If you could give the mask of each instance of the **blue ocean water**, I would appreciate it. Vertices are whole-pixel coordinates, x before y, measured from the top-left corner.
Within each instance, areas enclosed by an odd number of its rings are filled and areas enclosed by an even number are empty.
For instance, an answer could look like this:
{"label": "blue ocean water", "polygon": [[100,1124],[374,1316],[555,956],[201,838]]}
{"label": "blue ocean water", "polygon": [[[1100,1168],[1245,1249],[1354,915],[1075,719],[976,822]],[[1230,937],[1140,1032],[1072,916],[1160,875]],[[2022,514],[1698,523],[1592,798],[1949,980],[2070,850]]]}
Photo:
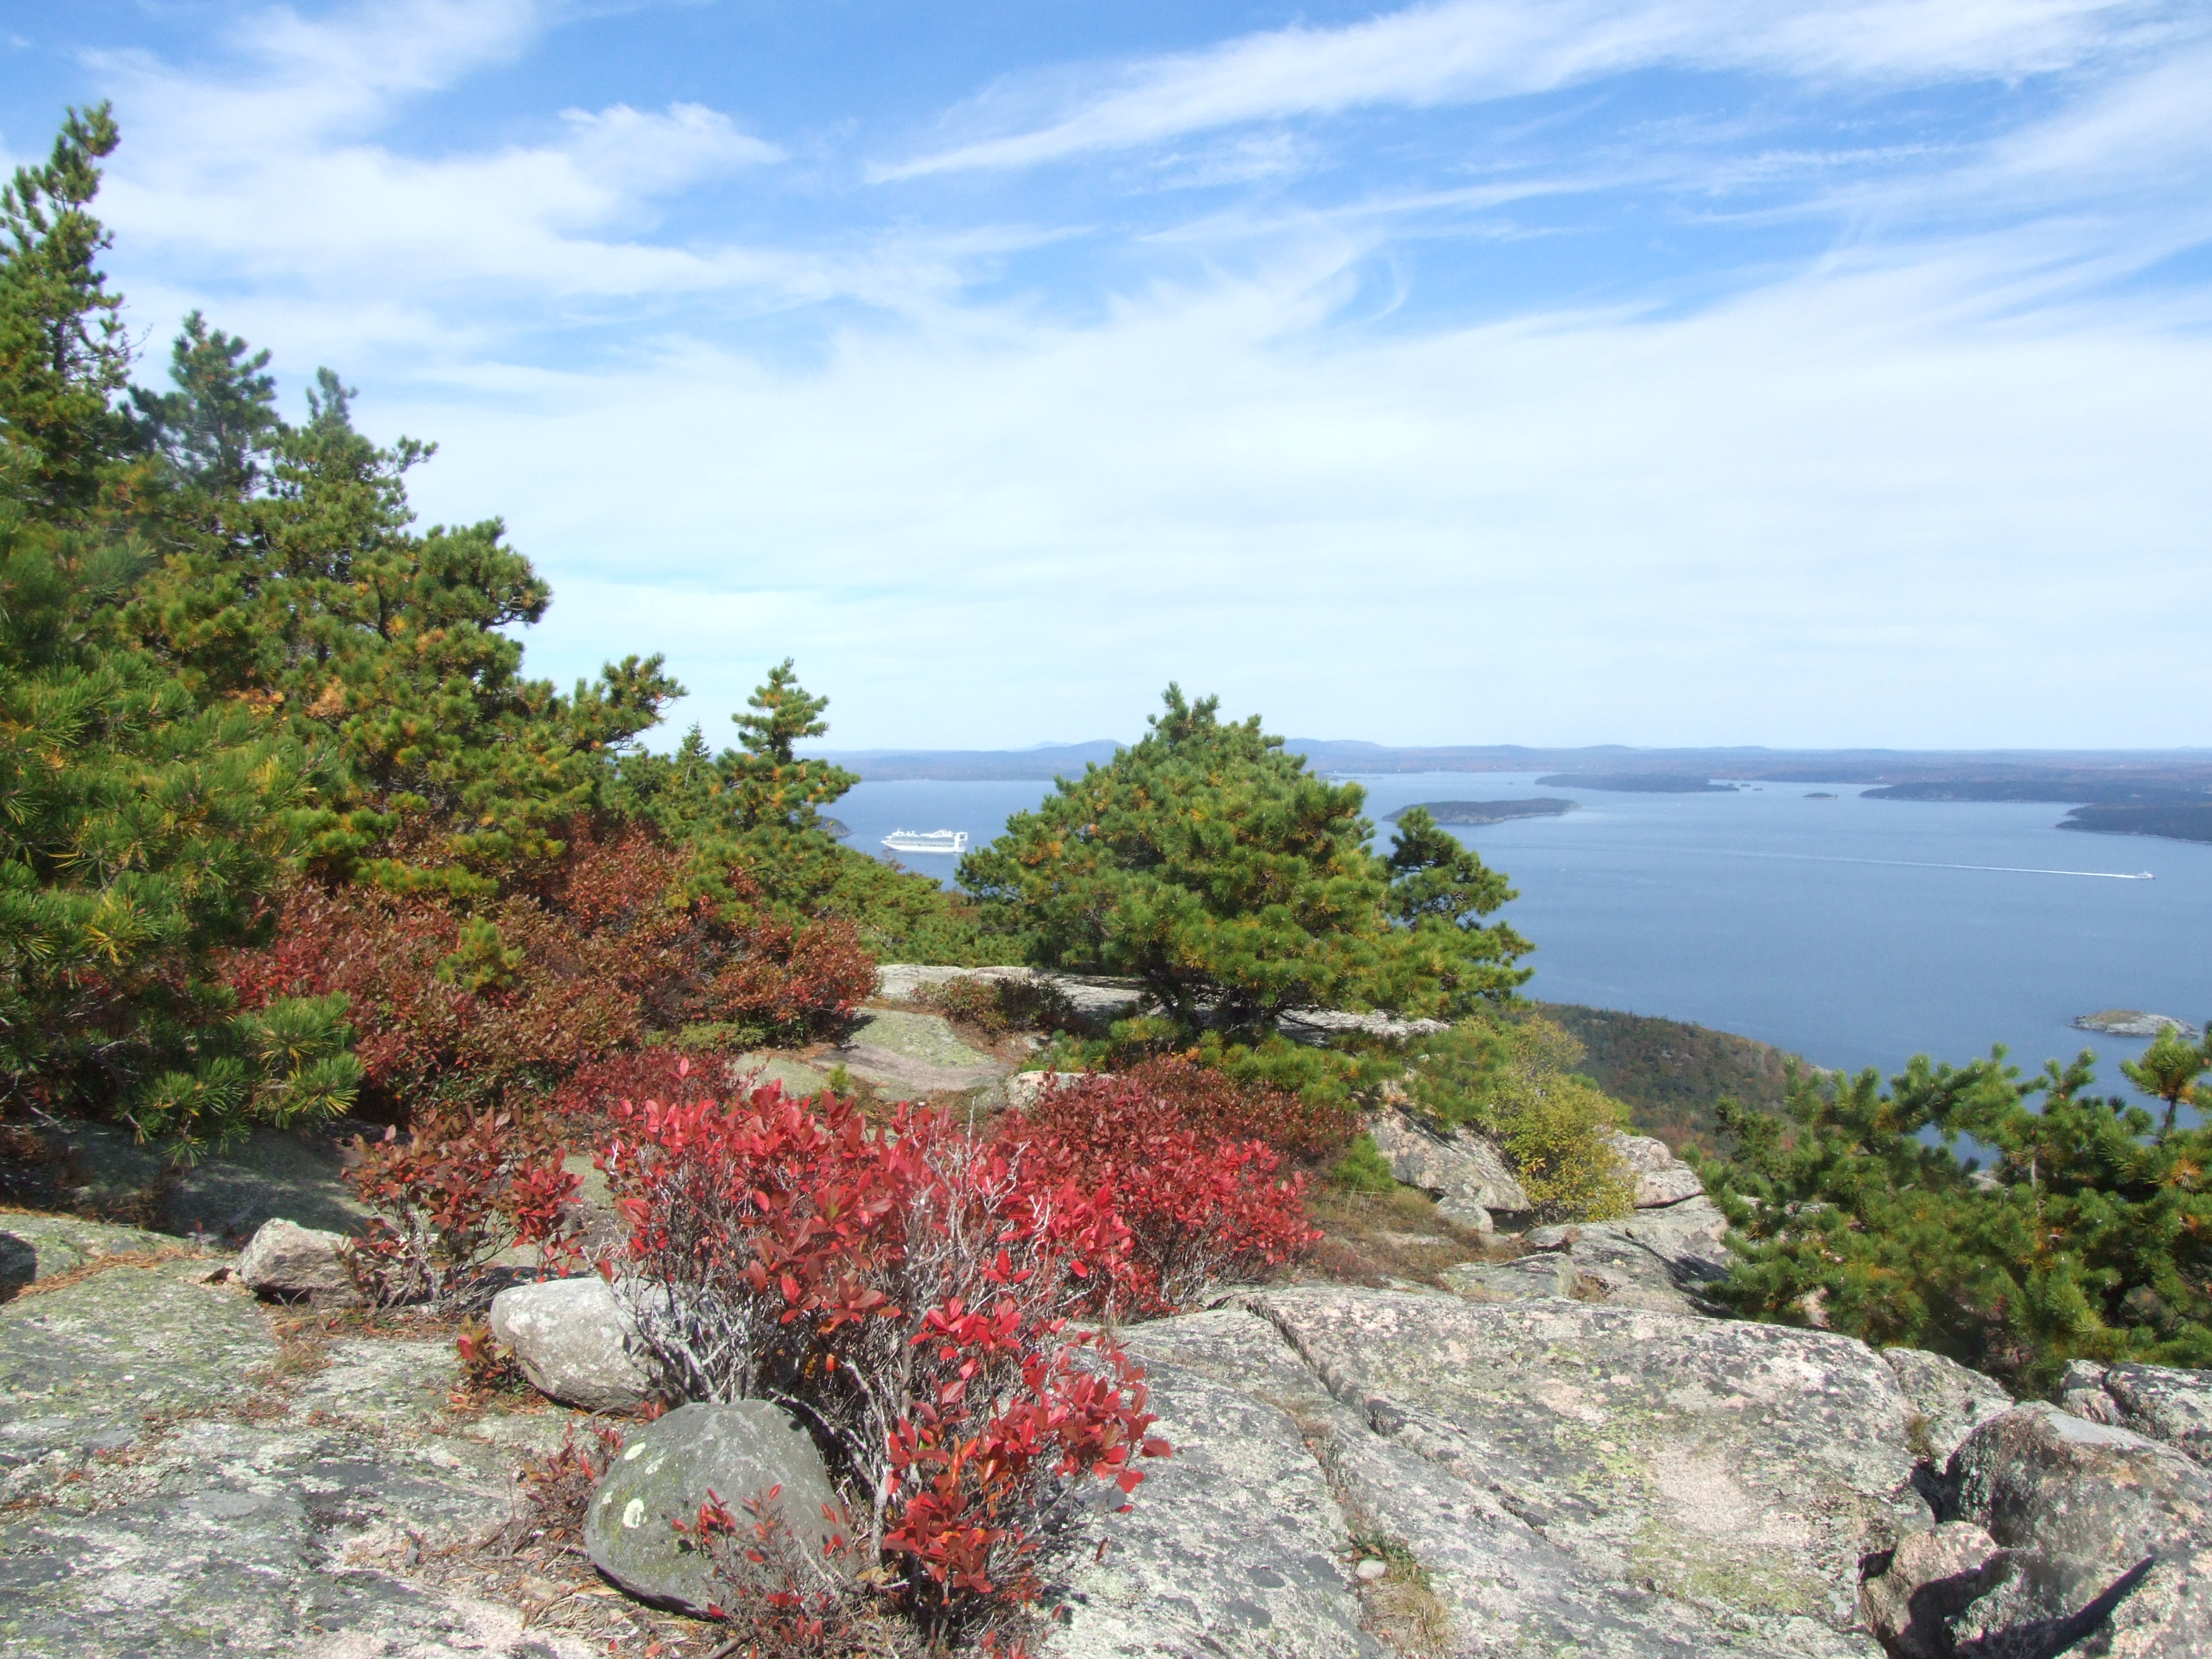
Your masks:
{"label": "blue ocean water", "polygon": [[[2140,1053],[2143,1043],[2070,1030],[2074,1015],[2118,1006],[2202,1021],[2211,1010],[2212,846],[2057,830],[2063,807],[2036,804],[1881,802],[1860,798],[1861,785],[1768,784],[1733,793],[1691,795],[1618,794],[1536,785],[1534,775],[1443,773],[1365,776],[1370,817],[1418,801],[1565,795],[1581,803],[1569,816],[1457,830],[1491,864],[1509,872],[1520,896],[1503,914],[1536,945],[1528,995],[1694,1021],[1780,1045],[1826,1066],[1897,1068],[1916,1052],[1963,1062],[2001,1042],[2026,1069],[2088,1047],[2100,1054],[2100,1079],[2124,1091],[2115,1061]],[[1042,782],[877,782],[861,784],[835,809],[869,850],[891,829],[966,829],[979,844],[1048,792]],[[952,860],[914,858],[910,863],[950,881]]]}

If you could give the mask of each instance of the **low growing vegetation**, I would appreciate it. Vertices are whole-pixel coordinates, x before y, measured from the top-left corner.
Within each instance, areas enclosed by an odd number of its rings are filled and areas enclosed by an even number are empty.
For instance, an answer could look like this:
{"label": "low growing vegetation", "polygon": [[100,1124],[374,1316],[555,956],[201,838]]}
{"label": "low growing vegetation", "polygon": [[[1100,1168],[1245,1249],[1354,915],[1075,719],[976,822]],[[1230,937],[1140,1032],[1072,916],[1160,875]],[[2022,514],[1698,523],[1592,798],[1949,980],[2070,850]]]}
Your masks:
{"label": "low growing vegetation", "polygon": [[2026,1390],[2050,1390],[2070,1358],[2212,1366],[2212,1129],[2181,1124],[2180,1109],[2196,1104],[2212,1052],[2168,1032],[2125,1070],[2157,1109],[2094,1091],[2090,1055],[2024,1080],[2001,1054],[1956,1069],[1917,1060],[1886,1087],[1872,1070],[1849,1079],[1795,1075],[1781,1115],[1730,1106],[1723,1114],[1735,1149],[1702,1164],[1707,1186],[1735,1225],[1740,1264],[1714,1294],[1747,1316],[1825,1325],[1873,1342],[1932,1348]]}

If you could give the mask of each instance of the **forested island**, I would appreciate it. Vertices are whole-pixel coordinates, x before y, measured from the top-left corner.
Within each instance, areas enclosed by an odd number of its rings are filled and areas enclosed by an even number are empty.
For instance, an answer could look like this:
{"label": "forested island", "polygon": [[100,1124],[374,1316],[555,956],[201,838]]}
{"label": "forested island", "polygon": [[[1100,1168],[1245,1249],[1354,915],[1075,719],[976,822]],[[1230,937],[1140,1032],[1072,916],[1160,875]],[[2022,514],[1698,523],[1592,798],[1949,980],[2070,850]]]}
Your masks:
{"label": "forested island", "polygon": [[1536,782],[1546,787],[1577,787],[1613,793],[1691,793],[1735,792],[1737,784],[1717,782],[1703,776],[1665,772],[1632,772],[1601,774],[1560,774],[1540,777]]}
{"label": "forested island", "polygon": [[1386,822],[1396,823],[1410,811],[1425,810],[1437,823],[1455,825],[1484,825],[1525,818],[1561,816],[1577,809],[1578,803],[1564,798],[1540,797],[1521,799],[1433,802],[1384,815]]}

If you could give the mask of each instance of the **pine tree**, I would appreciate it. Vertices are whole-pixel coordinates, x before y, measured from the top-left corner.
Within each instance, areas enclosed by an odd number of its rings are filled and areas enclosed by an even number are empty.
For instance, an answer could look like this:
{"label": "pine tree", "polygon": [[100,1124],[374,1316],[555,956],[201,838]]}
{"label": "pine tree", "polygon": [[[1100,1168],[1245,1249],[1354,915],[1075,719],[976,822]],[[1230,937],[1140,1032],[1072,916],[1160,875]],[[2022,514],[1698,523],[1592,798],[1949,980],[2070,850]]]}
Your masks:
{"label": "pine tree", "polygon": [[125,532],[135,508],[131,427],[112,405],[125,363],[114,301],[94,263],[107,237],[87,210],[115,134],[104,109],[70,117],[46,167],[21,170],[0,198],[7,244],[0,254],[0,1110],[112,1114],[185,1155],[259,1121],[292,1120],[345,1105],[358,1070],[345,1050],[342,1000],[292,1000],[243,1016],[209,970],[216,951],[252,938],[264,921],[258,902],[294,842],[313,786],[312,759],[266,711],[239,702],[203,709],[183,685],[124,638],[117,611],[146,559]]}
{"label": "pine tree", "polygon": [[1159,1002],[1180,1039],[1224,1030],[1261,1041],[1280,1015],[1299,1007],[1382,1008],[1413,1016],[1453,1015],[1506,998],[1527,974],[1511,965],[1528,947],[1507,926],[1479,921],[1512,896],[1503,878],[1419,818],[1402,828],[1391,859],[1373,854],[1361,788],[1316,777],[1254,718],[1224,724],[1215,697],[1193,702],[1171,684],[1146,738],[1078,779],[1066,779],[1036,811],[1015,815],[1002,838],[963,861],[959,879],[1042,966],[1139,977]]}

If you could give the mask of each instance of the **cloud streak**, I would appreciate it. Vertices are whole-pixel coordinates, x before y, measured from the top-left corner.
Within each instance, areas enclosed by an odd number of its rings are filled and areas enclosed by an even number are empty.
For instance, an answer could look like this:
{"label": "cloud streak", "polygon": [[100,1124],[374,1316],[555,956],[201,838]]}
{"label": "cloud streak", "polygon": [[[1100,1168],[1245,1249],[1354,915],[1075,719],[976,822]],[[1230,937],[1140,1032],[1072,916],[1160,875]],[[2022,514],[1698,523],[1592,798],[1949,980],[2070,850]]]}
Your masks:
{"label": "cloud streak", "polygon": [[[1057,118],[1025,130],[961,143],[876,169],[884,181],[964,169],[1020,167],[1156,143],[1235,125],[1341,112],[1378,104],[1420,107],[1542,93],[1657,64],[1709,70],[1759,70],[1801,77],[1891,82],[2012,78],[2069,67],[2111,46],[2112,23],[2168,9],[2114,0],[1837,0],[1784,7],[1765,0],[1443,0],[1333,29],[1300,26],[1243,37],[1208,50],[1130,64]],[[982,125],[991,116],[988,97],[954,118]]]}

